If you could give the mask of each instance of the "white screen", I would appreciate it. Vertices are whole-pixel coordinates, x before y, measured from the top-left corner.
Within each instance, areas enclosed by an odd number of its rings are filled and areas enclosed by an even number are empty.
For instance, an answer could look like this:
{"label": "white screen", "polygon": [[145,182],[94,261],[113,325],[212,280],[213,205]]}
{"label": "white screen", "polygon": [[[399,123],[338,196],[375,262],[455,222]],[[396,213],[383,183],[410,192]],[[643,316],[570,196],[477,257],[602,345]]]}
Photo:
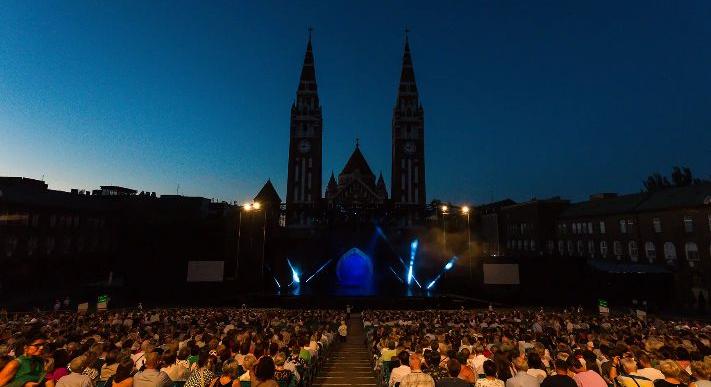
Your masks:
{"label": "white screen", "polygon": [[224,261],[188,261],[187,282],[222,282],[224,273]]}
{"label": "white screen", "polygon": [[519,274],[519,264],[483,264],[484,280],[484,284],[503,285],[520,285]]}

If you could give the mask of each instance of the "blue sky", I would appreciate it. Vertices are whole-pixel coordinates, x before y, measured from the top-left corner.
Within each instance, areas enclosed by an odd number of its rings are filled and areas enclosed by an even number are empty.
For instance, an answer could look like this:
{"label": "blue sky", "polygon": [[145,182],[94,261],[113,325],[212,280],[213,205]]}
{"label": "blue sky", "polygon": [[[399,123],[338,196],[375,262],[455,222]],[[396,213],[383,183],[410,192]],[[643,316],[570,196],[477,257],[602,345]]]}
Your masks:
{"label": "blue sky", "polygon": [[294,98],[309,25],[313,26],[317,77],[324,114],[324,185],[332,169],[338,174],[352,150],[357,136],[373,171],[390,175],[390,124],[401,60],[404,25],[409,26],[415,69],[425,115],[428,197],[474,204],[507,197],[517,200],[558,195],[578,200],[599,191],[636,192],[645,176],[655,171],[668,172],[673,165],[686,165],[703,177],[711,173],[711,1],[674,2],[466,1],[341,2],[257,1],[52,1],[34,2],[7,0],[0,2],[0,175],[44,177],[52,189],[95,188],[106,183],[162,193],[175,193],[178,183],[182,194],[243,201],[253,196],[269,177],[283,196],[286,174],[290,106]]}

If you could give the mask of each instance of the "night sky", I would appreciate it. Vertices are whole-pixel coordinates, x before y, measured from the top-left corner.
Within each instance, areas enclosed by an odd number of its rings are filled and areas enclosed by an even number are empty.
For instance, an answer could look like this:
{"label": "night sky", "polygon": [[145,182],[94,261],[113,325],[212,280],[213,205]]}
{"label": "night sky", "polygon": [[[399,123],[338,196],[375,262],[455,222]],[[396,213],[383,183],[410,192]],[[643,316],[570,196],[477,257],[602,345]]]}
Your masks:
{"label": "night sky", "polygon": [[673,165],[687,165],[699,176],[711,174],[711,1],[580,2],[576,1],[343,2],[247,1],[5,1],[0,2],[0,175],[43,177],[54,189],[91,189],[108,184],[174,194],[179,183],[181,194],[244,202],[270,177],[283,198],[286,179],[290,108],[295,96],[309,26],[314,26],[313,40],[319,92],[324,114],[324,185],[332,169],[338,174],[353,149],[357,137],[374,173],[383,172],[389,187],[391,116],[401,64],[404,26],[409,26],[414,65],[425,116],[428,197],[475,204],[509,197],[517,201],[557,195],[580,201],[595,192],[639,192],[642,178],[655,171],[668,173]]}

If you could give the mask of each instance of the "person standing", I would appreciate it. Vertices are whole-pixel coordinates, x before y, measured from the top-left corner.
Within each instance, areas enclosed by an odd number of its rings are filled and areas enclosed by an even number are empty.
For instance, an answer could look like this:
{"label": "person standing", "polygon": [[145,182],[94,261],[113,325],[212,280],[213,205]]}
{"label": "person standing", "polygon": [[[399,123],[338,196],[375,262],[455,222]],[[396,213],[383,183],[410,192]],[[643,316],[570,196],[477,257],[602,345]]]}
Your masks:
{"label": "person standing", "polygon": [[345,322],[346,321],[341,321],[341,323],[338,329],[338,332],[340,337],[340,341],[343,343],[347,342],[346,341],[348,330],[348,328]]}

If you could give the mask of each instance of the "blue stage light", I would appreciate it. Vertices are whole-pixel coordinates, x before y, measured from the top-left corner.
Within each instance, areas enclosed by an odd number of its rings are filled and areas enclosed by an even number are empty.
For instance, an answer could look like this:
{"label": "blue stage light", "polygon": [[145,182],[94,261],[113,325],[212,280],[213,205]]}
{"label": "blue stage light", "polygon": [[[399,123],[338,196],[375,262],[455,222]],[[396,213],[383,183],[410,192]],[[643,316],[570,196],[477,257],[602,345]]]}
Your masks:
{"label": "blue stage light", "polygon": [[432,288],[436,282],[440,277],[438,276],[428,284],[427,288],[428,290]]}
{"label": "blue stage light", "polygon": [[444,269],[447,271],[453,268],[454,264],[458,259],[458,258],[459,257],[455,256],[451,258],[449,262],[445,265]]}
{"label": "blue stage light", "polygon": [[389,268],[390,270],[393,274],[398,280],[398,281],[402,283],[404,282],[396,272],[391,265]]}
{"label": "blue stage light", "polygon": [[407,278],[407,282],[408,286],[411,285],[414,275],[413,270],[414,272],[414,262],[419,241],[416,239],[411,242],[410,256],[409,265],[406,278]]}
{"label": "blue stage light", "polygon": [[290,268],[292,273],[292,277],[293,283],[299,284],[300,283],[300,279],[299,274],[292,264],[290,260],[287,257],[287,262]]}
{"label": "blue stage light", "polygon": [[445,265],[442,270],[440,270],[433,280],[427,285],[426,289],[429,290],[435,285],[445,272],[451,270],[458,259],[458,257],[457,256],[453,256]]}
{"label": "blue stage light", "polygon": [[337,261],[336,272],[338,279],[340,285],[355,287],[364,287],[372,285],[373,275],[373,264],[371,258],[358,248],[352,248],[341,256]]}

